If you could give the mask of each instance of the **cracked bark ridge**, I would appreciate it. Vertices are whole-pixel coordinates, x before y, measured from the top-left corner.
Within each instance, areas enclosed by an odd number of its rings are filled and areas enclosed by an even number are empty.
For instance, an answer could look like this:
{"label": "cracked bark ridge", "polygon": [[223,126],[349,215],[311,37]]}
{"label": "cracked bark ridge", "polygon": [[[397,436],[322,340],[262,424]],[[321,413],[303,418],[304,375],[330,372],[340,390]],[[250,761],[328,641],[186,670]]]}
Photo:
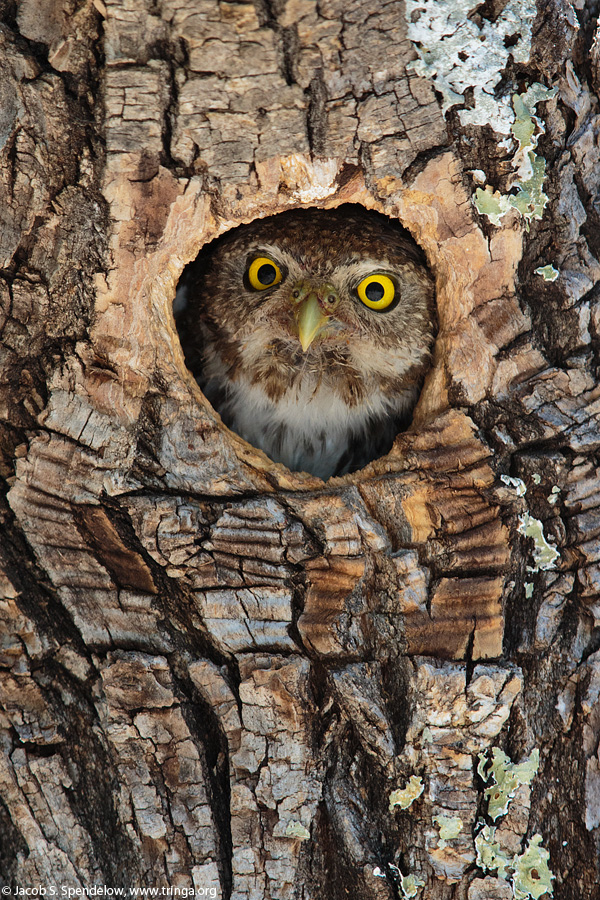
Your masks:
{"label": "cracked bark ridge", "polygon": [[[600,39],[593,10],[540,1],[532,64],[504,74],[514,90],[540,79],[559,88],[558,99],[545,105],[548,207],[527,232],[515,213],[494,228],[473,209],[471,170],[485,168],[489,183],[503,183],[511,157],[489,129],[461,128],[453,112],[444,118],[431,83],[406,70],[415,57],[400,4],[298,1],[24,2],[3,7],[0,276],[0,479],[0,881],[12,885],[193,887],[232,900],[398,898],[397,869],[421,877],[428,900],[489,900],[510,895],[508,884],[476,867],[473,828],[483,813],[476,754],[498,744],[516,761],[540,748],[540,772],[530,787],[521,787],[497,832],[514,854],[537,832],[550,852],[557,900],[594,894],[600,817],[598,450],[600,446],[598,243]],[[285,471],[225,430],[186,370],[170,310],[178,278],[203,244],[235,225],[301,205],[335,206],[357,202],[401,220],[423,247],[436,278],[439,328],[434,360],[412,424],[387,456],[356,475],[328,482]],[[390,792],[419,775],[425,790],[409,809],[389,808]],[[553,568],[539,568],[524,522],[560,552]],[[439,816],[461,821],[454,839],[441,839]],[[552,261],[560,279],[545,283],[534,270]]]}

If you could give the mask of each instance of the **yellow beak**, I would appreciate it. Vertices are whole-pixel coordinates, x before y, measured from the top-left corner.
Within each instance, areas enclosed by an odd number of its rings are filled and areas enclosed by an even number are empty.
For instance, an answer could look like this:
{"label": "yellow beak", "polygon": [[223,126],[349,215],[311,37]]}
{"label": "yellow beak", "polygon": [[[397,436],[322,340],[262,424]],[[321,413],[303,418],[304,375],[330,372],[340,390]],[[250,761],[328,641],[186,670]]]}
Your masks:
{"label": "yellow beak", "polygon": [[300,304],[297,310],[297,318],[299,338],[303,351],[306,352],[316,336],[328,322],[330,317],[324,314],[319,303],[316,293],[311,292]]}

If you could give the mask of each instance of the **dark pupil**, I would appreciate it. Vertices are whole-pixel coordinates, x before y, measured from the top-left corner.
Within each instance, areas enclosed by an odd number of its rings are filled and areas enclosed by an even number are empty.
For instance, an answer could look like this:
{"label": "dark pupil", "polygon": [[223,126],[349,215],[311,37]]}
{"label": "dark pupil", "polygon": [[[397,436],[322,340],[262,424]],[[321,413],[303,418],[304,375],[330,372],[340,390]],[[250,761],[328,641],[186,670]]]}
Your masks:
{"label": "dark pupil", "polygon": [[262,264],[257,273],[258,281],[263,285],[267,286],[273,283],[276,277],[276,270],[274,266],[270,264]]}
{"label": "dark pupil", "polygon": [[376,282],[370,282],[366,288],[365,293],[367,297],[370,301],[375,302],[380,301],[383,297],[385,292],[384,288],[380,283]]}

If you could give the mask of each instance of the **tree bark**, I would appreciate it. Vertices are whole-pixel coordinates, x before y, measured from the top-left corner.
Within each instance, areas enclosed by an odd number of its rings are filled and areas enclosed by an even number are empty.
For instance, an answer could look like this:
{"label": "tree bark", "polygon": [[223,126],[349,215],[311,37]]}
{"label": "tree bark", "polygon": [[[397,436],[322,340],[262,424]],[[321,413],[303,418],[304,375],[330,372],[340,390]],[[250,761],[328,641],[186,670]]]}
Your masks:
{"label": "tree bark", "polygon": [[[0,368],[0,529],[0,881],[6,893],[68,896],[145,888],[240,900],[384,900],[412,896],[440,900],[539,897],[546,883],[556,899],[599,897],[600,740],[600,553],[599,462],[600,43],[596,2],[448,4],[442,33],[436,3],[285,0],[163,0],[3,0],[2,13]],[[390,454],[357,473],[327,482],[277,466],[224,427],[186,369],[171,309],[179,277],[207,241],[240,223],[298,206],[328,207],[357,202],[399,220],[422,246],[435,276],[439,326],[434,360],[408,432],[399,436]],[[494,818],[491,807],[502,768],[492,747],[517,764],[540,755],[537,773],[515,770],[508,811]],[[477,854],[487,824],[508,862],[506,870]],[[526,92],[533,84],[557,89],[534,103]],[[545,159],[545,181],[530,174]]]}

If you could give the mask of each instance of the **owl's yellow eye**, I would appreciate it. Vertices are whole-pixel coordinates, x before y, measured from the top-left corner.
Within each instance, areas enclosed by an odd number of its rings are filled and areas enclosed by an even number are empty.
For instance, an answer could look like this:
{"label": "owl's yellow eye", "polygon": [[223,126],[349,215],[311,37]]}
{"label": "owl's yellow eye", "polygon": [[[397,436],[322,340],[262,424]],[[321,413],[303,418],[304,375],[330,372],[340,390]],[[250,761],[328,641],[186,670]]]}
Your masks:
{"label": "owl's yellow eye", "polygon": [[360,282],[357,289],[358,295],[363,304],[372,309],[380,311],[389,307],[395,299],[396,290],[392,279],[385,275],[381,274],[375,274],[367,277]]}
{"label": "owl's yellow eye", "polygon": [[259,257],[251,263],[248,272],[248,279],[251,286],[257,290],[264,290],[277,284],[282,280],[282,274],[280,269],[274,261],[266,257]]}

